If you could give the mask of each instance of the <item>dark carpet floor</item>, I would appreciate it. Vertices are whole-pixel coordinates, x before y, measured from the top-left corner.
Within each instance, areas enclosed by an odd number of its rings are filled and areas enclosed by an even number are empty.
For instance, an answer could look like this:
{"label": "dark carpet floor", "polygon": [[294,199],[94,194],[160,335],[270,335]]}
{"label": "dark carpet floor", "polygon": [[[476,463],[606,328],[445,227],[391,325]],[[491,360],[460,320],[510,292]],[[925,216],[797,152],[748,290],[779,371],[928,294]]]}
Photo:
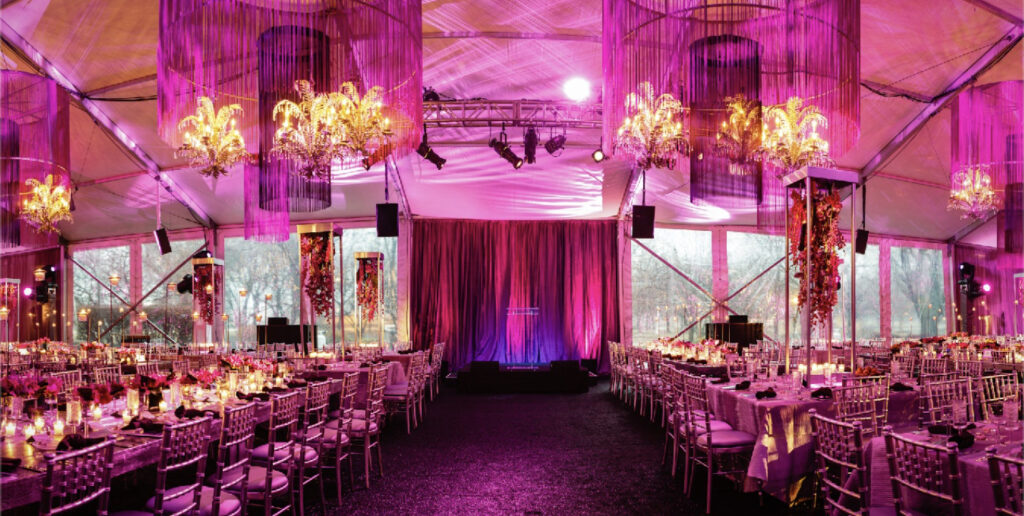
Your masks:
{"label": "dark carpet floor", "polygon": [[[384,434],[384,479],[374,476],[369,491],[357,481],[356,491],[345,494],[340,506],[330,503],[330,514],[703,514],[703,474],[696,478],[694,501],[683,498],[680,475],[675,481],[661,464],[663,429],[638,416],[610,394],[604,381],[585,394],[468,395],[445,389],[428,407],[423,423],[408,436],[401,418],[388,425]],[[792,512],[767,496],[762,507],[756,494],[739,494],[728,480],[715,479],[714,514],[787,514]]]}

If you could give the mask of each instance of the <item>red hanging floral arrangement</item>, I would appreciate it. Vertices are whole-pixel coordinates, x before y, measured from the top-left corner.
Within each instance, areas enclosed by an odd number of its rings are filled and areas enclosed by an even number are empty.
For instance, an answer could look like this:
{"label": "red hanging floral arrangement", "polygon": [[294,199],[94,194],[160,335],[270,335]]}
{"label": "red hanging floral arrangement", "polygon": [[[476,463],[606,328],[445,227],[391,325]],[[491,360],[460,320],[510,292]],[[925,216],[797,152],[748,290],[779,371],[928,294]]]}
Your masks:
{"label": "red hanging floral arrangement", "polygon": [[301,247],[303,282],[305,295],[309,298],[311,307],[315,315],[327,317],[330,313],[333,300],[333,254],[331,249],[329,233],[309,233],[301,236]]}
{"label": "red hanging floral arrangement", "polygon": [[361,316],[364,321],[371,322],[375,319],[378,303],[378,273],[379,259],[375,258],[366,258],[364,259],[359,259],[359,263],[356,280],[357,284],[357,301],[361,311]]}
{"label": "red hanging floral arrangement", "polygon": [[[845,244],[845,239],[839,229],[838,222],[839,213],[842,207],[838,191],[819,191],[812,186],[812,205],[814,212],[812,227],[813,234],[807,236],[806,243],[810,251],[811,269],[810,278],[807,277],[807,263],[808,253],[801,247],[800,236],[807,219],[806,200],[803,190],[795,190],[790,194],[793,204],[790,210],[790,247],[789,251],[797,270],[794,276],[800,279],[798,304],[802,309],[809,301],[811,325],[823,325],[827,323],[837,302],[840,277],[839,267],[843,260],[839,257],[839,251]],[[810,299],[808,299],[807,282],[811,280]]]}

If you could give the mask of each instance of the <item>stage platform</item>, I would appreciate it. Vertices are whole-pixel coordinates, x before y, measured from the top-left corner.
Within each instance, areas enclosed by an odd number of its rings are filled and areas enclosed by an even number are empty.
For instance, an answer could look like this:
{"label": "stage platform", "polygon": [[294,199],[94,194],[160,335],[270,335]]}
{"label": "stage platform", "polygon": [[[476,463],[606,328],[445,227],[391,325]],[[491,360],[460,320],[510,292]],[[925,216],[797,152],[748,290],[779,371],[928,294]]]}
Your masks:
{"label": "stage platform", "polygon": [[554,361],[549,365],[518,365],[476,361],[458,371],[456,381],[458,391],[466,393],[586,393],[591,385],[596,382],[597,377],[580,365],[579,361]]}

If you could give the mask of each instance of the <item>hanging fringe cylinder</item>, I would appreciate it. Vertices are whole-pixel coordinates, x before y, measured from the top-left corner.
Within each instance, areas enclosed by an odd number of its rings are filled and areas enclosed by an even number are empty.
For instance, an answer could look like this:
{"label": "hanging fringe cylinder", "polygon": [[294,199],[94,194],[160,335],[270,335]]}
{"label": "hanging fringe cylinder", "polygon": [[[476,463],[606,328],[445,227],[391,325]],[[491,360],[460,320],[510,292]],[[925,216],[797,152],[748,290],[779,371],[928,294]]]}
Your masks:
{"label": "hanging fringe cylinder", "polygon": [[67,91],[47,77],[11,70],[0,70],[0,159],[0,244],[1,248],[56,245],[59,238],[54,234],[39,234],[26,222],[19,217],[21,193],[28,191],[25,185],[28,178],[43,182],[48,175],[54,176],[54,183],[70,188],[69,166],[70,156],[69,96]]}
{"label": "hanging fringe cylinder", "polygon": [[[657,2],[638,0],[604,0],[603,44],[605,143],[614,141],[614,131],[624,118],[624,98],[643,81],[655,85],[655,95],[670,93],[681,99],[692,99],[713,88],[720,77],[693,73],[693,67],[712,58],[711,53],[694,60],[688,51],[696,42],[716,37],[740,37],[760,44],[760,100],[763,105],[783,104],[790,96],[798,96],[819,107],[831,123],[821,133],[830,143],[833,157],[843,156],[859,139],[860,0],[740,0],[724,3],[707,0],[668,0]],[[758,211],[779,218],[771,224],[782,227],[786,203],[784,190],[772,171],[765,169],[763,199]],[[749,51],[740,44],[723,50],[706,47],[707,51],[733,62],[740,62]],[[726,176],[730,172],[724,168],[714,172]]]}
{"label": "hanging fringe cylinder", "polygon": [[[160,137],[176,148],[181,142],[175,127],[178,120],[194,111],[198,96],[212,97],[216,105],[238,103],[244,110],[238,126],[253,153],[258,154],[265,167],[247,167],[245,180],[246,238],[279,241],[288,239],[288,206],[297,211],[321,210],[330,200],[330,182],[297,182],[282,176],[281,167],[268,167],[270,147],[260,140],[265,127],[274,127],[271,116],[273,104],[266,111],[259,97],[262,69],[259,48],[262,35],[276,33],[274,84],[288,83],[288,98],[293,96],[291,73],[302,70],[317,76],[323,70],[323,80],[314,82],[318,92],[334,91],[347,80],[356,84],[361,93],[373,86],[381,86],[386,115],[391,119],[392,143],[399,154],[412,150],[419,144],[422,121],[422,20],[419,0],[381,0],[373,3],[356,0],[215,0],[161,0],[161,29],[158,56],[158,104]],[[318,47],[323,38],[327,47]]]}

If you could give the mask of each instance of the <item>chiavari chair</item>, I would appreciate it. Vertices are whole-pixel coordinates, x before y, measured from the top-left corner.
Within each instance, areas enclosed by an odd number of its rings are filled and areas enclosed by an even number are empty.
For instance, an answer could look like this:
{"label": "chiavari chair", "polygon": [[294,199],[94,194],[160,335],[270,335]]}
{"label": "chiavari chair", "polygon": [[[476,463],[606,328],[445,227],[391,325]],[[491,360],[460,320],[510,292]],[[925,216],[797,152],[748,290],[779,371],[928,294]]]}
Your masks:
{"label": "chiavari chair", "polygon": [[430,352],[430,359],[428,381],[429,397],[432,402],[434,397],[439,394],[440,383],[441,379],[441,371],[445,346],[445,342],[439,342],[434,345]]}
{"label": "chiavari chair", "polygon": [[986,451],[996,514],[1011,516],[1024,516],[1024,459],[1013,457],[996,455],[996,447],[989,447]]}
{"label": "chiavari chair", "polygon": [[83,385],[82,370],[69,370],[67,371],[63,371],[50,373],[49,376],[58,380],[61,382],[60,394],[66,395],[74,391],[76,387]]}
{"label": "chiavari chair", "polygon": [[[685,439],[688,443],[686,461],[689,469],[685,476],[685,493],[691,494],[694,471],[697,465],[707,469],[706,486],[706,514],[711,514],[712,497],[711,489],[713,476],[746,475],[748,459],[756,440],[755,435],[731,429],[715,430],[712,424],[711,408],[707,395],[707,382],[705,378],[688,375],[683,375],[684,397],[686,405],[683,412],[685,424]],[[747,460],[728,460],[728,458],[745,457]]]}
{"label": "chiavari chair", "polygon": [[986,420],[992,418],[992,408],[997,405],[1001,407],[1002,403],[1005,399],[1018,393],[1019,388],[1016,374],[999,374],[980,377],[977,380],[977,391],[981,412],[980,416],[984,416]]}
{"label": "chiavari chair", "polygon": [[890,374],[899,378],[912,378],[915,374],[916,370],[915,369],[918,364],[917,357],[913,354],[901,354],[892,356],[889,368]]}
{"label": "chiavari chair", "polygon": [[66,362],[62,360],[48,360],[44,361],[35,362],[34,367],[42,374],[51,374],[65,371],[67,366]]}
{"label": "chiavari chair", "polygon": [[419,373],[411,378],[415,395],[415,408],[416,410],[414,426],[416,428],[423,418],[423,414],[425,397],[425,393],[427,386],[427,379],[429,372],[428,354],[425,352],[419,352],[421,365],[420,363]]}
{"label": "chiavari chair", "polygon": [[[322,508],[326,503],[324,488],[322,463],[323,449],[328,411],[331,381],[309,383],[306,388],[304,409],[301,416],[302,428],[296,435],[294,479],[293,485],[298,494],[298,512],[300,516],[304,514],[304,488],[314,481],[318,481]],[[286,456],[287,450],[277,450],[278,454]]]}
{"label": "chiavari chair", "polygon": [[886,445],[886,452],[896,514],[902,516],[918,515],[905,506],[903,493],[905,489],[950,507],[953,515],[960,516],[963,512],[963,497],[958,459],[959,452],[956,443],[949,442],[941,446],[902,437],[893,433],[891,427],[886,427],[884,432]]}
{"label": "chiavari chair", "polygon": [[217,445],[215,470],[209,481],[213,489],[211,514],[225,516],[242,513],[244,508],[240,500],[247,500],[252,496],[261,497],[259,490],[262,486],[260,482],[256,482],[256,489],[250,491],[249,486],[254,476],[250,468],[250,462],[256,422],[256,403],[251,403],[233,408],[225,407],[220,435]]}
{"label": "chiavari chair", "polygon": [[57,454],[53,453],[45,453],[46,468],[39,508],[39,514],[45,516],[55,515],[78,510],[96,500],[95,513],[101,516],[107,515],[109,502],[111,473],[113,463],[114,437],[112,436],[102,442],[80,450]]}
{"label": "chiavari chair", "polygon": [[889,398],[889,392],[888,377],[884,377],[883,381],[870,381],[855,385],[833,389],[833,404],[838,420],[844,423],[860,422],[863,433],[876,437],[887,421]]}
{"label": "chiavari chair", "polygon": [[417,389],[416,385],[422,372],[423,364],[423,355],[418,353],[411,357],[408,377],[408,381],[387,386],[384,390],[383,397],[388,416],[404,412],[407,434],[411,434],[411,428],[416,424],[417,412],[416,408],[417,400]]}
{"label": "chiavari chair", "polygon": [[890,375],[884,375],[870,376],[847,376],[842,379],[842,383],[843,387],[871,384],[885,384],[887,387],[890,383]]}
{"label": "chiavari chair", "polygon": [[382,454],[380,437],[381,425],[385,414],[384,403],[384,391],[387,385],[387,365],[377,365],[370,368],[367,387],[365,408],[363,414],[355,413],[352,422],[349,436],[352,442],[351,453],[356,453],[355,450],[359,450],[359,454],[363,457],[366,488],[369,488],[370,478],[370,472],[372,468],[372,451],[376,449],[379,474],[383,478]]}
{"label": "chiavari chair", "polygon": [[106,384],[120,382],[122,373],[120,364],[115,366],[95,368],[92,372],[93,382]]}
{"label": "chiavari chair", "polygon": [[942,422],[944,416],[948,416],[951,412],[954,400],[962,400],[966,402],[969,422],[975,420],[973,401],[973,395],[972,380],[968,378],[956,378],[958,379],[925,383],[923,388],[922,399],[924,403],[924,421],[929,424],[937,424]]}
{"label": "chiavari chair", "polygon": [[[291,487],[297,450],[295,441],[301,403],[301,392],[294,391],[286,394],[272,395],[270,399],[271,407],[270,419],[267,428],[267,443],[253,448],[251,470],[248,488],[256,491],[262,496],[257,499],[250,495],[248,502],[262,507],[264,514],[273,516],[292,512],[295,504],[294,497],[295,492]],[[274,499],[288,492],[288,501],[280,506],[274,506]],[[262,486],[256,486],[261,480]]]}
{"label": "chiavari chair", "polygon": [[923,358],[921,361],[921,370],[920,372],[922,376],[927,375],[946,373],[949,372],[949,361],[945,358]]}
{"label": "chiavari chair", "polygon": [[348,462],[350,488],[354,488],[354,484],[351,457],[349,451],[351,440],[349,436],[354,415],[355,405],[355,398],[358,391],[359,372],[346,373],[337,383],[341,384],[340,393],[339,410],[331,415],[325,426],[324,435],[324,469],[333,470],[335,474],[338,501],[342,497],[341,474],[341,462]]}
{"label": "chiavari chair", "polygon": [[[648,366],[645,378],[647,401],[644,406],[646,407],[650,420],[654,423],[656,416],[656,409],[659,405],[663,387],[661,381],[660,371],[664,363],[663,354],[659,351],[655,350],[649,352],[647,362]],[[643,415],[643,409],[640,414]]]}
{"label": "chiavari chair", "polygon": [[159,367],[158,363],[154,362],[147,362],[143,363],[136,364],[136,375],[154,376],[159,374]]}
{"label": "chiavari chair", "polygon": [[178,376],[182,376],[190,372],[189,366],[189,362],[186,360],[176,360],[171,362],[171,372]]}
{"label": "chiavari chair", "polygon": [[868,508],[868,498],[869,484],[863,451],[863,435],[861,421],[845,422],[820,416],[814,408],[809,411],[817,461],[817,481],[820,487],[826,514],[843,514],[867,516],[875,512],[875,508]]}
{"label": "chiavari chair", "polygon": [[[162,435],[157,470],[155,495],[146,502],[146,510],[157,516],[187,514],[212,514],[210,510],[213,502],[213,489],[203,486],[203,480],[210,434],[211,418],[205,417],[165,426]],[[169,476],[188,478],[194,480],[178,486],[171,486]],[[126,511],[117,514],[121,516],[138,515],[140,511]],[[228,503],[222,503],[221,508],[226,507]]]}
{"label": "chiavari chair", "polygon": [[954,362],[954,370],[958,375],[973,378],[978,378],[982,376],[983,372],[983,362],[979,361],[965,360],[959,360]]}

